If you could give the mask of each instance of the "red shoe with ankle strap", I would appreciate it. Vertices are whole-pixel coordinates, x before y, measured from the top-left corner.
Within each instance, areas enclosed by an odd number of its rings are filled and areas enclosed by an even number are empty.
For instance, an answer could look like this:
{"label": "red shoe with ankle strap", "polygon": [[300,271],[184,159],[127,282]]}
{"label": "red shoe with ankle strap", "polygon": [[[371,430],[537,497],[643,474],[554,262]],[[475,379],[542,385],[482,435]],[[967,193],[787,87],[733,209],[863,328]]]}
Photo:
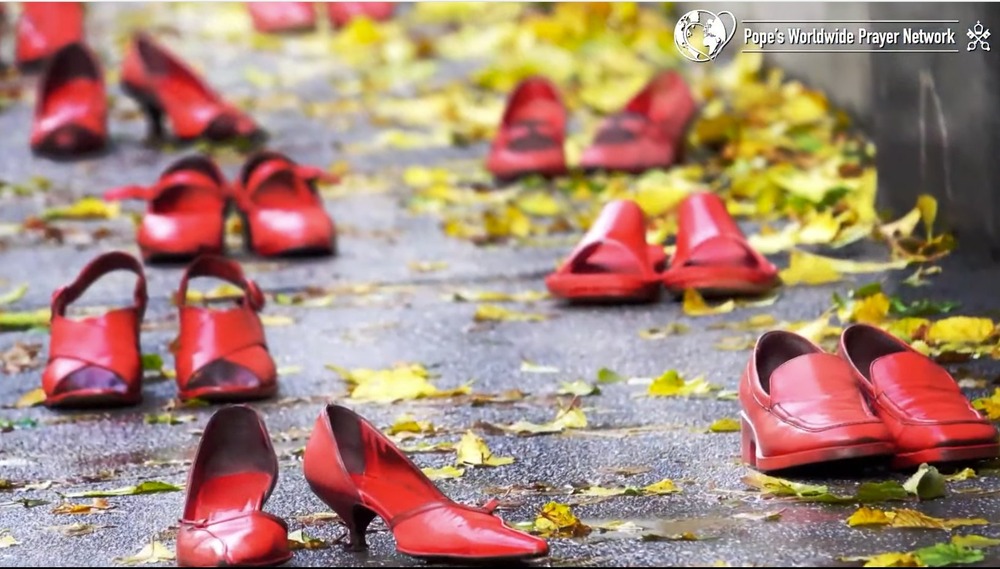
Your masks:
{"label": "red shoe with ankle strap", "polygon": [[280,33],[310,31],[316,28],[316,14],[312,3],[308,2],[251,2],[247,4],[256,31],[264,33]]}
{"label": "red shoe with ankle strap", "polygon": [[59,50],[69,44],[83,41],[84,31],[84,9],[81,2],[24,2],[21,6],[21,12],[16,29],[16,58],[18,66],[25,70],[38,67]]}
{"label": "red shoe with ankle strap", "polygon": [[[229,401],[261,399],[273,396],[277,390],[277,371],[268,349],[262,324],[258,315],[265,303],[265,298],[255,282],[245,277],[239,263],[217,256],[207,255],[198,258],[190,265],[182,278],[176,301],[180,311],[180,328],[175,359],[179,395],[182,400]],[[188,280],[202,276],[216,277],[244,290],[244,296],[233,308],[216,310],[189,305],[187,301]]]}
{"label": "red shoe with ankle strap", "polygon": [[278,463],[267,429],[257,412],[245,406],[232,406],[217,411],[206,424],[188,479],[187,495],[177,537],[177,565],[187,567],[273,566],[284,563],[292,557],[287,540],[288,525],[280,518],[262,510],[278,480]]}
{"label": "red shoe with ankle strap", "polygon": [[222,253],[224,246],[225,214],[230,194],[223,175],[216,164],[210,158],[195,155],[180,159],[165,170],[155,185],[148,187],[128,186],[107,191],[104,195],[105,200],[146,200],[149,204],[137,232],[137,241],[146,262],[169,262],[189,260],[203,253],[215,254]]}
{"label": "red shoe with ankle strap", "polygon": [[[142,266],[135,258],[122,251],[102,254],[86,265],[73,283],[53,293],[49,353],[48,362],[42,376],[42,386],[46,395],[44,404],[49,407],[88,407],[129,405],[138,403],[141,399],[142,368],[139,335],[147,301],[146,283]],[[130,307],[111,310],[103,315],[80,318],[70,318],[65,315],[67,306],[78,299],[92,284],[106,274],[117,270],[128,270],[137,275],[133,298],[134,304]]]}
{"label": "red shoe with ankle strap", "polygon": [[386,21],[392,17],[395,9],[395,3],[391,2],[328,2],[326,5],[328,17],[333,27],[342,27],[348,24],[352,20],[358,17],[365,17],[374,21]]}
{"label": "red shoe with ankle strap", "polygon": [[104,148],[107,142],[107,102],[102,69],[96,57],[89,48],[80,43],[72,43],[58,50],[51,58],[39,83],[31,139],[31,148],[38,154],[65,157],[91,153]]}
{"label": "red shoe with ankle strap", "polygon": [[178,57],[157,43],[148,34],[136,33],[124,58],[121,78],[123,91],[141,105],[150,122],[152,138],[163,138],[163,116],[167,115],[177,139],[184,140],[203,138],[216,141],[224,141],[236,138],[255,138],[264,135],[257,124],[246,114],[224,100]]}
{"label": "red shoe with ankle strap", "polygon": [[500,127],[493,142],[487,161],[487,169],[498,179],[507,180],[530,174],[549,176],[561,175],[566,172],[566,160],[564,147],[566,122],[566,110],[555,86],[545,78],[531,77],[521,82],[509,97]]}
{"label": "red shoe with ankle strap", "polygon": [[248,247],[260,255],[268,256],[289,255],[330,255],[336,252],[335,227],[324,207],[315,185],[316,181],[335,182],[338,178],[317,168],[299,165],[283,155],[275,152],[261,152],[250,158],[244,166],[240,175],[236,199],[244,218],[244,229]]}
{"label": "red shoe with ankle strap", "polygon": [[437,489],[431,481],[379,430],[354,412],[342,406],[328,405],[317,421],[305,450],[303,467],[306,479],[314,493],[340,515],[348,529],[351,549],[357,550],[366,548],[365,531],[370,522],[377,516],[382,518],[391,529],[399,552],[415,557],[463,561],[510,560],[533,558],[548,555],[548,546],[544,540],[510,528],[494,515],[497,501],[492,501],[483,508],[474,508],[455,503]]}
{"label": "red shoe with ankle strap", "polygon": [[841,335],[839,354],[849,365],[860,387],[872,403],[876,413],[887,426],[895,441],[896,451],[893,467],[910,468],[925,463],[955,462],[997,458],[1000,454],[997,428],[973,408],[951,375],[943,368],[887,332],[869,325],[855,324],[845,329]]}

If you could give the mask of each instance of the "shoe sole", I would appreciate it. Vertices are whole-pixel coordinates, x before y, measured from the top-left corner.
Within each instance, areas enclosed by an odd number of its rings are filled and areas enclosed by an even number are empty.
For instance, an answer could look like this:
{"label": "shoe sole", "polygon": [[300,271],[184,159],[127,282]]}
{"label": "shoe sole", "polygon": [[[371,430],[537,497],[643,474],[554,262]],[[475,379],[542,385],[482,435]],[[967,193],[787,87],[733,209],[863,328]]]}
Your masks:
{"label": "shoe sole", "polygon": [[891,464],[892,468],[901,469],[912,468],[924,463],[931,464],[966,462],[996,458],[1000,457],[1000,442],[990,444],[932,448],[910,453],[900,454],[894,457]]}
{"label": "shoe sole", "polygon": [[742,438],[741,449],[743,461],[750,466],[762,472],[782,470],[817,464],[862,458],[870,458],[891,456],[895,450],[894,445],[889,442],[867,442],[855,444],[821,448],[782,455],[766,457],[757,453],[756,437],[746,416],[742,415],[741,434]]}

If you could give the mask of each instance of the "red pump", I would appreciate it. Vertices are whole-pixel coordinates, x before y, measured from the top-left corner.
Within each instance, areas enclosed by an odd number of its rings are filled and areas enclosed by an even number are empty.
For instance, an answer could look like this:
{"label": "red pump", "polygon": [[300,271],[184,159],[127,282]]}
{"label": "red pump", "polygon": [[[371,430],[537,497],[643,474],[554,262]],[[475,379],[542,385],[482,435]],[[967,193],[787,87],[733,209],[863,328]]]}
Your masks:
{"label": "red pump", "polygon": [[84,8],[81,2],[23,2],[21,6],[21,14],[16,25],[16,63],[21,69],[28,70],[40,67],[54,54],[67,45],[83,41],[84,33]]}
{"label": "red pump", "polygon": [[103,70],[96,56],[83,43],[71,43],[61,48],[51,57],[39,82],[31,138],[31,147],[35,153],[55,157],[70,157],[88,154],[103,149],[107,143],[107,104]]}

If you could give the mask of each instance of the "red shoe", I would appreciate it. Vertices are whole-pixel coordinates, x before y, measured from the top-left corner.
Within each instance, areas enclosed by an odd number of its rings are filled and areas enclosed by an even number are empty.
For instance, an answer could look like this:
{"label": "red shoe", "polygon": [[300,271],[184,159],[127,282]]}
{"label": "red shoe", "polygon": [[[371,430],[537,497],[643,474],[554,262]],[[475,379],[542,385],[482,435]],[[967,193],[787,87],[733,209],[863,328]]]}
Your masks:
{"label": "red shoe", "polygon": [[225,216],[229,194],[223,174],[211,159],[203,156],[189,156],[179,160],[165,170],[156,184],[150,187],[130,186],[107,191],[103,196],[108,200],[139,199],[148,200],[148,207],[137,233],[137,241],[146,262],[176,261],[189,260],[203,253],[217,254],[222,253],[224,246]]}
{"label": "red shoe", "polygon": [[687,197],[679,207],[678,230],[675,253],[670,262],[670,267],[663,275],[664,286],[676,293],[692,288],[709,295],[760,294],[766,292],[779,284],[778,271],[767,259],[751,247],[744,235],[727,211],[724,202],[717,196],[709,192],[700,192]]}
{"label": "red shoe", "polygon": [[343,27],[356,17],[365,17],[374,21],[386,21],[392,17],[395,9],[395,3],[391,2],[326,2],[328,18],[334,27]]}
{"label": "red shoe", "polygon": [[80,43],[72,43],[58,50],[48,62],[47,68],[39,82],[31,139],[31,148],[37,153],[54,156],[74,156],[91,153],[104,148],[107,142],[107,106],[103,71],[96,57],[87,47]]}
{"label": "red shoe", "polygon": [[256,30],[263,33],[301,32],[314,30],[316,26],[316,14],[312,3],[308,2],[249,2],[247,6]]}
{"label": "red shoe", "polygon": [[546,286],[554,296],[580,301],[602,301],[615,299],[652,300],[659,295],[661,274],[665,260],[664,248],[646,243],[646,225],[643,212],[635,202],[628,200],[617,200],[607,204],[582,240],[557,270],[546,278]]}
{"label": "red shoe", "polygon": [[82,3],[74,2],[25,2],[21,4],[22,11],[16,27],[16,58],[18,66],[24,69],[34,68],[42,64],[59,50],[69,44],[83,41],[84,31],[83,27],[84,11]]}
{"label": "red shoe", "polygon": [[483,508],[475,508],[455,503],[439,491],[429,479],[387,438],[376,428],[351,410],[337,405],[328,405],[319,418],[305,449],[303,469],[311,489],[340,516],[348,528],[351,548],[358,550],[366,547],[365,532],[368,525],[378,515],[391,529],[399,552],[415,557],[463,561],[512,560],[546,556],[549,548],[544,540],[507,527],[500,518],[494,516],[495,500]]}
{"label": "red shoe", "polygon": [[244,166],[240,175],[236,197],[244,218],[244,226],[248,246],[258,254],[268,256],[299,254],[330,255],[336,251],[335,228],[315,187],[315,181],[337,181],[336,177],[315,168],[298,165],[285,156],[275,152],[261,152],[250,158]]}
{"label": "red shoe", "polygon": [[156,43],[148,34],[136,33],[123,61],[122,86],[125,93],[137,100],[143,108],[150,122],[152,137],[163,138],[162,118],[165,113],[169,119],[175,134],[180,140],[190,140],[203,137],[217,142],[237,138],[255,138],[264,134],[249,116],[225,101],[213,90],[191,69],[175,55]]}
{"label": "red shoe", "polygon": [[897,468],[915,467],[923,463],[954,462],[997,458],[1000,454],[997,429],[971,406],[954,379],[946,370],[885,331],[869,325],[855,324],[844,330],[841,336],[839,353],[850,366],[862,390],[872,403],[876,413],[887,426],[895,441],[897,451],[892,465]]}
{"label": "red shoe", "polygon": [[288,525],[282,519],[262,510],[276,485],[279,472],[277,458],[265,425],[256,411],[244,406],[232,406],[217,411],[207,423],[189,474],[186,500],[177,538],[176,558],[178,566],[199,567],[269,566],[283,564],[292,557],[287,540]]}
{"label": "red shoe", "polygon": [[[239,264],[218,256],[204,255],[190,265],[182,278],[177,298],[180,315],[180,328],[175,359],[179,395],[182,400],[229,401],[260,399],[273,396],[277,390],[277,371],[267,347],[263,327],[258,315],[265,303],[265,298],[255,283],[245,277]],[[188,305],[186,299],[189,279],[200,276],[216,277],[244,289],[245,295],[235,307],[225,310],[216,310]]]}
{"label": "red shoe", "polygon": [[891,455],[895,449],[889,429],[872,412],[857,385],[850,368],[842,359],[824,352],[805,338],[787,331],[770,331],[759,338],[739,384],[739,397],[742,408],[742,457],[744,462],[764,472],[845,459]]}
{"label": "red shoe", "polygon": [[540,76],[523,80],[510,96],[498,131],[487,160],[487,169],[499,179],[505,180],[531,174],[538,174],[550,176],[566,173],[566,160],[564,148],[566,121],[566,111],[554,85]]}
{"label": "red shoe", "polygon": [[691,91],[678,73],[671,71],[662,73],[656,77],[626,105],[620,113],[610,116],[600,128],[593,143],[584,153],[581,159],[581,166],[587,170],[601,169],[637,173],[656,168],[666,168],[675,163],[683,146],[683,137],[686,127],[697,109]]}
{"label": "red shoe", "polygon": [[[136,259],[124,252],[110,252],[95,258],[80,273],[73,283],[54,292],[52,302],[51,337],[48,362],[42,376],[42,386],[46,394],[45,405],[49,407],[85,407],[131,405],[140,402],[142,370],[139,333],[147,302],[146,282],[141,264]],[[69,318],[65,316],[67,305],[77,300],[98,278],[117,270],[129,270],[138,276],[134,291],[134,306],[112,310],[103,315],[83,318]]]}

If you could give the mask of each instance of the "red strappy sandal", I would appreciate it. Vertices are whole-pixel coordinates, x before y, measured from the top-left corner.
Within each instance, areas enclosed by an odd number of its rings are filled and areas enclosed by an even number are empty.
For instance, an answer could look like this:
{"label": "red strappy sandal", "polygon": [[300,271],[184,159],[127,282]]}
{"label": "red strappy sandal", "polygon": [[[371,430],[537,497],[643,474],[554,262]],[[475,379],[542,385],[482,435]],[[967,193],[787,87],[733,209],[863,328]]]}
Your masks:
{"label": "red strappy sandal", "polygon": [[16,60],[19,67],[24,70],[36,69],[44,64],[46,60],[66,45],[83,41],[84,32],[84,11],[83,4],[78,2],[23,2],[21,6],[21,12],[16,29]]}
{"label": "red strappy sandal", "polygon": [[395,9],[395,3],[391,2],[329,2],[326,4],[328,17],[332,26],[339,28],[345,26],[356,17],[365,17],[374,21],[385,21],[391,18]]}
{"label": "red strappy sandal", "polygon": [[777,268],[750,246],[742,232],[729,214],[723,201],[716,195],[709,192],[699,192],[686,198],[679,207],[678,232],[675,253],[670,262],[670,267],[662,276],[663,284],[674,293],[680,293],[687,289],[696,289],[705,295],[761,294],[780,284]]}
{"label": "red strappy sandal", "polygon": [[144,259],[148,262],[172,262],[189,260],[203,253],[222,253],[224,246],[225,215],[230,194],[222,173],[212,160],[203,156],[189,156],[179,160],[165,170],[156,184],[150,187],[130,186],[109,190],[103,196],[108,200],[142,199],[148,201],[148,208],[142,219],[137,235],[137,240]]}
{"label": "red strappy sandal", "polygon": [[[84,268],[73,283],[56,291],[52,297],[51,337],[48,362],[42,376],[42,386],[46,394],[45,405],[49,407],[96,407],[137,404],[141,399],[142,368],[139,333],[147,302],[146,282],[141,264],[133,257],[123,252],[110,252],[97,257]],[[73,319],[66,317],[66,307],[79,298],[93,283],[106,274],[118,270],[131,271],[138,276],[134,291],[134,306],[112,310],[101,316]]]}
{"label": "red strappy sandal", "polygon": [[31,139],[31,147],[36,153],[53,156],[67,157],[91,153],[104,148],[107,142],[107,107],[103,71],[95,55],[82,43],[72,43],[58,50],[49,61],[45,72],[39,83]]}
{"label": "red strappy sandal", "polygon": [[552,176],[564,174],[567,170],[564,146],[566,122],[566,110],[555,86],[543,77],[532,77],[521,82],[509,97],[500,127],[494,140],[487,161],[487,168],[497,179],[506,180],[530,174]]}
{"label": "red strappy sandal", "polygon": [[[275,365],[268,350],[262,324],[258,315],[265,303],[265,297],[253,281],[245,277],[239,263],[217,256],[207,255],[198,258],[190,265],[182,278],[177,300],[180,314],[180,330],[175,358],[179,395],[182,400],[197,398],[208,401],[230,401],[260,399],[273,396],[277,390],[277,374]],[[189,279],[201,276],[209,276],[221,279],[243,289],[245,294],[236,306],[225,310],[216,310],[188,305],[186,298]]]}
{"label": "red strappy sandal", "polygon": [[316,26],[316,14],[312,3],[308,2],[249,2],[247,6],[256,30],[262,33],[278,33],[301,32],[314,30]]}
{"label": "red strappy sandal", "polygon": [[546,286],[553,295],[570,300],[593,302],[598,301],[627,300],[644,301],[656,299],[660,290],[660,274],[666,259],[663,247],[646,243],[646,225],[643,211],[634,201],[618,200],[608,203],[582,240],[557,270],[546,278]]}

